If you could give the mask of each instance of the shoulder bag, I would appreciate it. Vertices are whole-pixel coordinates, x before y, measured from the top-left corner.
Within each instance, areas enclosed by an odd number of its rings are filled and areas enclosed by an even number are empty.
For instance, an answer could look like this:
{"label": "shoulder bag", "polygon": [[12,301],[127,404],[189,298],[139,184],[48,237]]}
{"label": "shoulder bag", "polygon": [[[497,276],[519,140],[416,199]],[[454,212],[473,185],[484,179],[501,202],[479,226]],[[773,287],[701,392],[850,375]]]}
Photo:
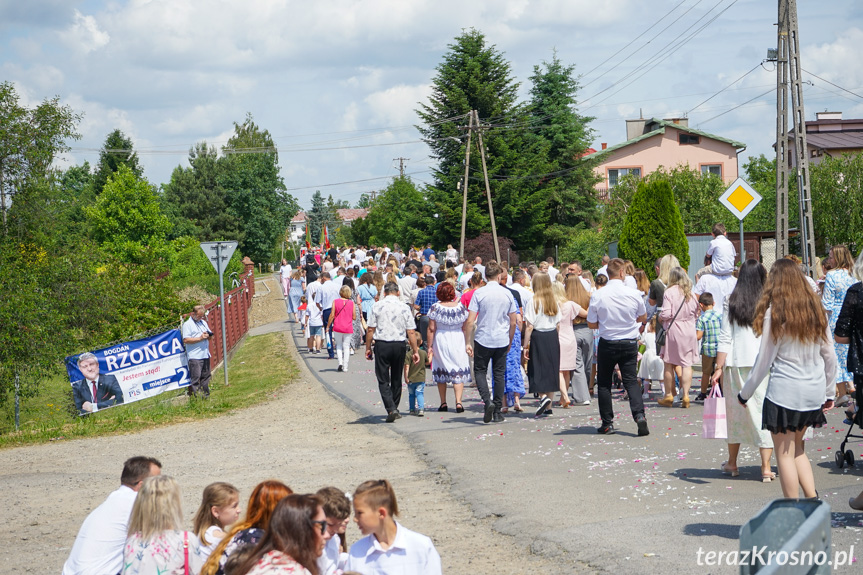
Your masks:
{"label": "shoulder bag", "polygon": [[667,331],[671,328],[677,317],[686,301],[684,298],[667,329],[663,327],[661,323],[657,322],[656,336],[655,340],[657,356],[659,355],[666,342]]}

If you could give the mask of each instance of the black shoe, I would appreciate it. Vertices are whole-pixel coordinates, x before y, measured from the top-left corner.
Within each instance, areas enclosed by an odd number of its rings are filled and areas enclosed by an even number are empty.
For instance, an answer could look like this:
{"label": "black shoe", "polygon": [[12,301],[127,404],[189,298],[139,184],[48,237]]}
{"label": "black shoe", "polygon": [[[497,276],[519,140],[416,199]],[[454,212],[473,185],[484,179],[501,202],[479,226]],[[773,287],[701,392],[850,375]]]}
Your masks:
{"label": "black shoe", "polygon": [[614,430],[613,424],[603,424],[601,427],[597,428],[597,433],[600,434],[607,435],[616,433],[615,428]]}
{"label": "black shoe", "polygon": [[552,409],[547,409],[544,411],[544,415],[552,415],[553,413]]}
{"label": "black shoe", "polygon": [[706,393],[700,392],[695,399],[695,401],[704,401],[707,397]]}
{"label": "black shoe", "polygon": [[495,409],[494,402],[490,402],[485,405],[484,412],[483,422],[488,423],[492,421],[493,416]]}
{"label": "black shoe", "polygon": [[388,413],[386,420],[387,423],[392,423],[397,419],[401,417],[398,411],[393,411]]}
{"label": "black shoe", "polygon": [[644,415],[638,415],[635,419],[638,429],[638,436],[645,436],[649,435],[648,425],[647,424],[646,419]]}
{"label": "black shoe", "polygon": [[438,412],[446,412],[448,411],[448,407],[446,403],[445,402],[441,404],[438,409]]}
{"label": "black shoe", "polygon": [[343,368],[342,364],[338,365],[337,371],[340,372],[344,371]]}
{"label": "black shoe", "polygon": [[535,416],[538,417],[544,413],[548,409],[552,402],[551,398],[547,397],[543,397],[540,403],[535,412]]}
{"label": "black shoe", "polygon": [[497,411],[496,410],[493,414],[492,421],[495,423],[501,423],[505,421],[505,418],[501,412]]}

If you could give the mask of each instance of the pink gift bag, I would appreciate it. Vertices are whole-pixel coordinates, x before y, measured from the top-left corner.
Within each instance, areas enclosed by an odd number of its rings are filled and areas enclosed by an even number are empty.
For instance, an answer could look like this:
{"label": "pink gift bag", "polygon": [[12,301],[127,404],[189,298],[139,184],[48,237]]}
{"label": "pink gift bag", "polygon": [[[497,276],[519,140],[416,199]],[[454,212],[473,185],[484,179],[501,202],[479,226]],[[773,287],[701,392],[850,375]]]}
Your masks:
{"label": "pink gift bag", "polygon": [[726,407],[724,398],[721,393],[720,385],[714,385],[708,397],[704,400],[703,417],[703,438],[710,439],[727,439],[727,432]]}

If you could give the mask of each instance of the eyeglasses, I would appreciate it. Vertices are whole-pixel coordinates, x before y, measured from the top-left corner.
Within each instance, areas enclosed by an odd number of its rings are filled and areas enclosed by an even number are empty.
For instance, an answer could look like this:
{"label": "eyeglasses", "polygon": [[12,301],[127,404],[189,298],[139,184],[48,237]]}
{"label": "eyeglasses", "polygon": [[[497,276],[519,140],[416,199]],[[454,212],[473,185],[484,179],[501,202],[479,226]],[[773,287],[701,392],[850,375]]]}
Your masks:
{"label": "eyeglasses", "polygon": [[319,525],[320,527],[320,535],[323,535],[322,536],[326,533],[327,523],[324,519],[319,521],[312,521],[313,526],[314,525]]}

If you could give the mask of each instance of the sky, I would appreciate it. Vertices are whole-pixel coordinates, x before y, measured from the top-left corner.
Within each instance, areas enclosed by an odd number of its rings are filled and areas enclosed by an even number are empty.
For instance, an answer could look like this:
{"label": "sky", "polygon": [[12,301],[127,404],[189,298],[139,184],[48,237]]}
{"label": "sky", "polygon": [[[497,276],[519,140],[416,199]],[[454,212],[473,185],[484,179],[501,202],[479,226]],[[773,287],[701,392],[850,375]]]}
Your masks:
{"label": "sky", "polygon": [[[418,183],[430,182],[434,162],[415,128],[419,103],[427,100],[436,69],[455,37],[474,26],[509,60],[523,100],[527,99],[533,68],[556,55],[580,75],[579,113],[594,117],[592,147],[625,141],[625,120],[640,117],[689,117],[690,126],[747,144],[740,167],[750,155],[773,155],[776,74],[766,50],[776,47],[777,0],[473,0],[244,0],[0,0],[0,80],[13,82],[25,106],[56,96],[84,116],[78,128],[82,136],[58,162],[63,166],[98,161],[98,152],[109,132],[119,128],[133,140],[147,179],[158,186],[168,181],[177,165],[188,166],[188,151],[197,141],[222,146],[248,113],[275,138],[284,184],[306,209],[315,190],[354,204],[363,193],[384,188],[398,172],[398,158],[405,158],[405,171]],[[816,111],[842,111],[845,118],[863,118],[863,1],[818,2],[801,0],[798,10],[806,119],[814,119]]]}

